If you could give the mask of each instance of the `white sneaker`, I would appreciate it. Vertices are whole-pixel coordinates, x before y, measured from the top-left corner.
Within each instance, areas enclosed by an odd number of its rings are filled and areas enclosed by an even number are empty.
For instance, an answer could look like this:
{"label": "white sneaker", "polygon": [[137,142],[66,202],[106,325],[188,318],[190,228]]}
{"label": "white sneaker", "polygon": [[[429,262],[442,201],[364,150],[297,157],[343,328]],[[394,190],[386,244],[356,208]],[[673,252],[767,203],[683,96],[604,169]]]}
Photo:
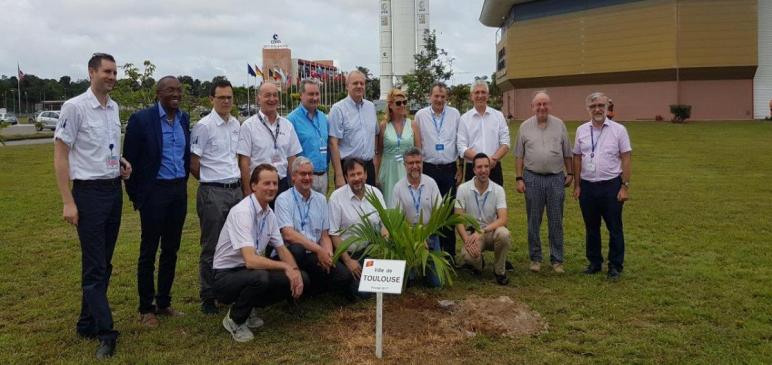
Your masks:
{"label": "white sneaker", "polygon": [[230,312],[229,310],[222,322],[225,328],[232,336],[235,341],[240,342],[247,342],[253,340],[254,336],[245,323],[240,325],[236,324],[230,317]]}
{"label": "white sneaker", "polygon": [[256,329],[261,327],[264,325],[264,321],[260,318],[257,315],[257,311],[253,308],[250,314],[250,315],[246,321],[246,326],[251,329]]}

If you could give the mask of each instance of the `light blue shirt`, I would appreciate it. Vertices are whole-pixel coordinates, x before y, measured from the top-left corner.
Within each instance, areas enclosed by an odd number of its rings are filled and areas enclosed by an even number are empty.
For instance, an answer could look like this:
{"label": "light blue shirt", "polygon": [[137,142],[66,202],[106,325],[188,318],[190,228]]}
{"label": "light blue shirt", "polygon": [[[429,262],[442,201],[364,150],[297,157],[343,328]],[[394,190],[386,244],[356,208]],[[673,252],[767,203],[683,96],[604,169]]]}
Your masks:
{"label": "light blue shirt", "polygon": [[329,121],[329,136],[339,139],[338,146],[341,160],[348,157],[356,157],[366,161],[373,160],[375,153],[375,137],[378,133],[377,121],[375,108],[373,103],[363,99],[361,103],[355,103],[351,97],[347,96],[346,98],[334,104],[330,110]]}
{"label": "light blue shirt", "polygon": [[327,117],[324,113],[317,109],[313,118],[309,118],[307,109],[301,104],[286,117],[293,125],[298,138],[303,150],[299,155],[306,157],[311,161],[314,167],[314,172],[323,173],[327,171],[329,162],[329,154],[327,149],[328,143],[328,121]]}
{"label": "light blue shirt", "polygon": [[175,113],[174,121],[171,126],[167,120],[167,114],[160,102],[158,103],[159,113],[159,119],[161,124],[162,142],[161,163],[157,177],[158,179],[167,180],[185,177],[184,158],[185,148],[186,142],[184,133],[180,122],[181,114],[179,110]]}
{"label": "light blue shirt", "polygon": [[312,190],[311,194],[307,200],[293,187],[278,195],[276,199],[275,208],[279,229],[286,227],[291,227],[295,230],[301,233],[310,240],[318,244],[322,236],[322,232],[329,229],[328,208],[326,199],[324,195]]}

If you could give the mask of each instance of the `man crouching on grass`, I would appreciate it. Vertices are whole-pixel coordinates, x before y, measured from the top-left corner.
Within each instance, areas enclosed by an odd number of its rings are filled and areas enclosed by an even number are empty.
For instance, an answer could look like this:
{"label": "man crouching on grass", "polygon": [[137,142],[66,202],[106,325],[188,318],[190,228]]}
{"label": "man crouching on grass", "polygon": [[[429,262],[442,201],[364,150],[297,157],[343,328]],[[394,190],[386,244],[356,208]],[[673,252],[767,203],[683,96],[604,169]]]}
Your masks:
{"label": "man crouching on grass", "polygon": [[[274,212],[268,205],[275,197],[278,189],[278,174],[276,168],[269,164],[260,164],[252,172],[250,182],[252,193],[232,208],[221,231],[215,252],[213,263],[217,301],[232,305],[223,320],[223,325],[237,342],[247,342],[254,338],[250,328],[260,328],[264,322],[256,316],[254,308],[267,306],[285,299],[298,299],[309,281],[307,275],[300,271],[292,255],[284,245]],[[279,259],[273,260],[269,258],[266,251],[269,245],[276,251]]]}

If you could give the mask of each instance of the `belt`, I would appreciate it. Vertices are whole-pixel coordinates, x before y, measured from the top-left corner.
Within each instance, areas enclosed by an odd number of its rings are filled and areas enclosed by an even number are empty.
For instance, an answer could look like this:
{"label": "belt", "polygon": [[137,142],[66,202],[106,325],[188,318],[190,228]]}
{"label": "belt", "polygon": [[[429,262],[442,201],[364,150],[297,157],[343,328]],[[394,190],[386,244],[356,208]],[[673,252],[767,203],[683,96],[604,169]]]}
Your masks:
{"label": "belt", "polygon": [[526,171],[532,174],[542,176],[552,176],[560,174],[558,173],[541,173],[535,172],[527,169],[524,171]]}
{"label": "belt", "polygon": [[314,171],[313,174],[317,176],[321,176],[326,174],[328,172],[326,171],[318,172]]}
{"label": "belt", "polygon": [[237,267],[224,269],[213,269],[213,271],[216,275],[217,273],[234,272],[241,271],[246,269],[246,267],[242,266]]}
{"label": "belt", "polygon": [[597,181],[591,181],[582,179],[581,182],[596,185],[602,185],[615,183],[621,180],[621,176],[619,176],[609,180]]}
{"label": "belt", "polygon": [[438,168],[453,168],[457,167],[456,162],[453,162],[445,164],[436,164],[425,162],[424,165],[429,167]]}
{"label": "belt", "polygon": [[177,178],[175,179],[157,179],[155,180],[156,184],[163,185],[175,185],[183,183],[185,183],[186,178]]}
{"label": "belt", "polygon": [[108,186],[120,186],[121,180],[118,176],[117,178],[107,179],[82,180],[73,180],[73,186],[87,187]]}
{"label": "belt", "polygon": [[210,186],[222,188],[231,189],[241,187],[241,182],[237,180],[236,182],[230,183],[207,182],[201,182],[200,185],[205,186]]}

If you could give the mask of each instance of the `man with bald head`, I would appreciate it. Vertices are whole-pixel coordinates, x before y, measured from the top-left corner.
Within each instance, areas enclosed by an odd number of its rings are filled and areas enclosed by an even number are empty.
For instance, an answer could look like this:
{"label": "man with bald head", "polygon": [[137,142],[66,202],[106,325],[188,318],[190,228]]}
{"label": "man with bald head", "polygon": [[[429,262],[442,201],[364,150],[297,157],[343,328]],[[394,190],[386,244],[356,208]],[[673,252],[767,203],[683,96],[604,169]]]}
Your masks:
{"label": "man with bald head", "polygon": [[[148,328],[156,328],[159,323],[156,315],[177,316],[182,314],[171,307],[171,288],[174,280],[177,254],[180,244],[182,229],[187,211],[187,181],[190,164],[190,145],[189,116],[178,108],[183,94],[181,82],[172,76],[166,76],[157,81],[157,103],[150,107],[132,114],[127,125],[124,146],[124,157],[132,164],[134,171],[130,179],[126,180],[126,192],[140,214],[141,238],[137,277],[138,283],[140,324]],[[160,245],[160,253],[157,286],[154,282],[156,256]]]}
{"label": "man with bald head", "polygon": [[336,189],[346,184],[341,161],[347,158],[358,158],[364,162],[368,185],[375,186],[376,182],[375,166],[379,164],[380,157],[376,155],[375,148],[378,130],[375,107],[372,102],[364,99],[365,93],[366,75],[355,69],[347,75],[346,82],[348,96],[333,105],[329,115],[329,143],[330,155],[335,174],[335,185]]}
{"label": "man with bald head", "polygon": [[562,225],[564,196],[564,187],[570,185],[573,179],[572,154],[565,125],[562,120],[550,114],[551,102],[549,95],[544,91],[539,91],[534,94],[531,105],[534,115],[520,125],[514,151],[516,158],[516,177],[517,191],[525,194],[528,231],[529,254],[531,263],[529,268],[533,272],[540,272],[542,257],[540,235],[540,227],[543,214],[546,206],[548,224],[548,237],[550,245],[550,263],[555,273],[563,273],[563,229]]}

